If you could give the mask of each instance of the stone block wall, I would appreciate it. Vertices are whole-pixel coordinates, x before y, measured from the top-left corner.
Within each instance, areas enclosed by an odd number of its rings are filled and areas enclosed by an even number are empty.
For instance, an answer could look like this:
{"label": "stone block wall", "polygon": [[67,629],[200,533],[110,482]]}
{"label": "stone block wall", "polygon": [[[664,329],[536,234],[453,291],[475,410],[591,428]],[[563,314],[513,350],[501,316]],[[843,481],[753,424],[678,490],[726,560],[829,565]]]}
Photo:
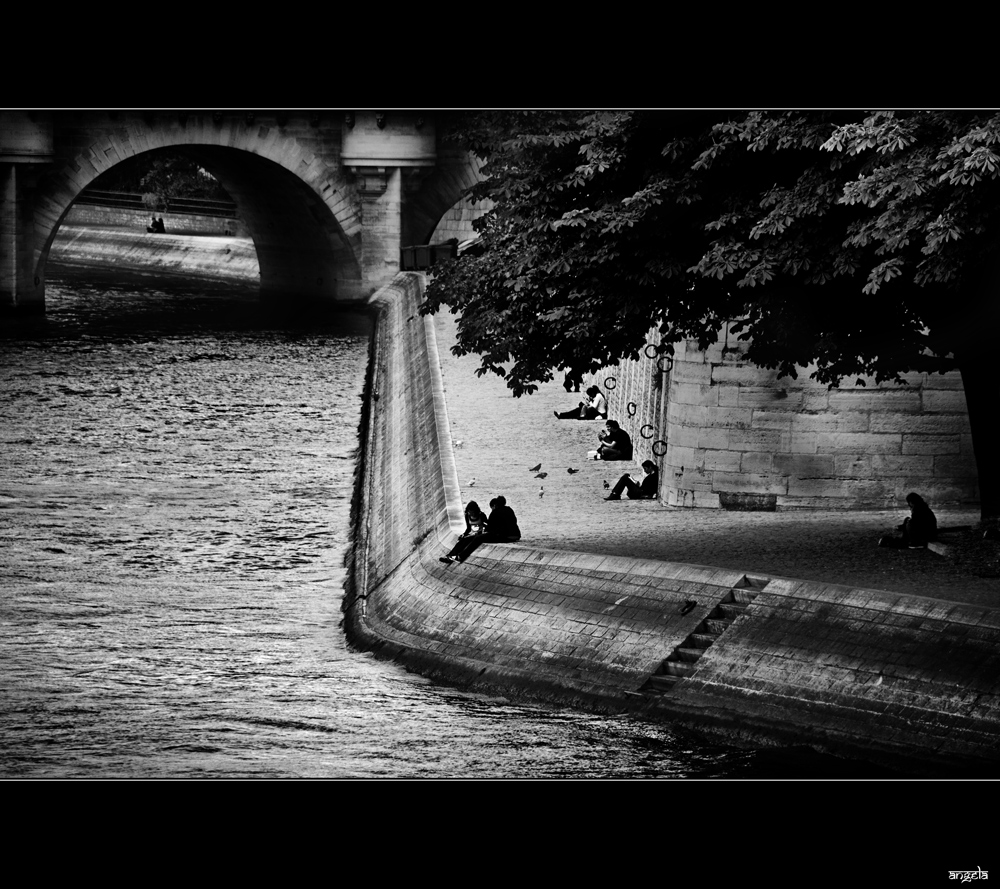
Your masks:
{"label": "stone block wall", "polygon": [[473,221],[488,211],[491,205],[490,201],[474,202],[463,198],[447,211],[438,223],[431,238],[431,243],[442,243],[450,239],[455,238],[460,242],[474,238],[476,233],[472,225]]}
{"label": "stone block wall", "polygon": [[[789,508],[897,508],[910,491],[917,491],[934,506],[968,507],[978,502],[977,472],[960,374],[904,374],[905,386],[848,380],[832,388],[808,378],[813,368],[802,368],[796,379],[778,377],[778,371],[757,368],[745,361],[745,344],[726,336],[706,351],[690,341],[678,347],[669,373],[658,373],[655,360],[642,355],[587,378],[603,387],[612,376],[617,384],[609,394],[609,416],[618,420],[634,439],[636,463],[650,456],[654,441],[666,441],[666,456],[653,456],[661,473],[661,502],[668,506],[766,510]],[[653,347],[659,341],[655,329],[647,339]],[[630,402],[637,405],[634,416],[628,416]]]}
{"label": "stone block wall", "polygon": [[977,474],[960,374],[906,374],[904,385],[847,382],[832,388],[808,378],[813,368],[803,368],[796,379],[778,378],[777,372],[754,367],[744,360],[745,343],[733,349],[725,339],[704,352],[689,343],[679,350],[673,367],[666,419],[668,446],[663,485],[667,504],[756,509],[799,507],[848,508],[890,508],[898,506],[910,491],[918,491],[935,506],[969,506],[977,501]]}
{"label": "stone block wall", "polygon": [[[615,366],[606,368],[585,378],[581,388],[582,393],[591,385],[597,385],[608,399],[608,417],[617,421],[632,439],[634,461],[637,466],[647,459],[653,459],[662,474],[665,454],[665,437],[661,420],[665,390],[669,387],[670,373],[658,370],[657,360],[643,352],[637,358],[623,361]],[[658,331],[654,330],[647,336],[647,346],[652,354],[660,341]]]}
{"label": "stone block wall", "polygon": [[67,213],[62,223],[69,225],[118,226],[129,228],[144,232],[150,221],[152,215],[163,218],[168,233],[246,236],[245,226],[236,218],[173,213],[158,211],[154,214],[146,210],[142,211],[83,204],[75,204]]}

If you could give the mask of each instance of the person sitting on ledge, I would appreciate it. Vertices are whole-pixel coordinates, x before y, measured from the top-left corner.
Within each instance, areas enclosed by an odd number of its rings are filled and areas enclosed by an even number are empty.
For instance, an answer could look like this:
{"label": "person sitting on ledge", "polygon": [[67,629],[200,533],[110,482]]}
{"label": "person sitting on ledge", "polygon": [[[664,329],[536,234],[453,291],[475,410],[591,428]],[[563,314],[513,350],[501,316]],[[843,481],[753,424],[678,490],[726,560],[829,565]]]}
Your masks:
{"label": "person sitting on ledge", "polygon": [[466,530],[459,538],[452,550],[446,556],[440,557],[439,561],[447,563],[464,561],[467,556],[478,544],[481,538],[486,532],[488,520],[476,501],[470,501],[465,509]]}
{"label": "person sitting on ledge", "polygon": [[515,514],[507,504],[505,498],[501,495],[490,501],[491,513],[488,519],[475,501],[470,501],[466,508],[466,530],[449,553],[438,560],[444,563],[463,562],[482,542],[505,543],[517,542],[522,537]]}
{"label": "person sitting on ledge", "polygon": [[557,419],[575,419],[579,420],[606,419],[608,408],[606,398],[597,386],[593,385],[586,390],[590,401],[581,401],[577,408],[561,413],[557,411],[553,412]]}
{"label": "person sitting on ledge", "polygon": [[657,496],[658,480],[658,474],[656,466],[651,460],[644,460],[641,465],[644,472],[641,482],[637,482],[630,474],[623,474],[604,500],[613,501],[620,500],[622,492],[627,492],[628,499],[653,499]]}
{"label": "person sitting on ledge", "polygon": [[609,461],[631,460],[633,455],[633,445],[630,437],[619,425],[616,421],[608,419],[606,423],[606,431],[600,432],[598,436],[601,442],[594,459]]}
{"label": "person sitting on ledge", "polygon": [[488,520],[488,532],[484,537],[484,541],[501,542],[516,542],[520,540],[521,534],[514,511],[507,504],[506,499],[502,494],[490,502],[491,510]]}
{"label": "person sitting on ledge", "polygon": [[897,529],[902,532],[902,537],[884,536],[879,540],[878,545],[882,547],[901,548],[926,548],[928,543],[936,538],[937,532],[937,523],[935,515],[926,502],[916,493],[912,492],[905,497],[911,513]]}

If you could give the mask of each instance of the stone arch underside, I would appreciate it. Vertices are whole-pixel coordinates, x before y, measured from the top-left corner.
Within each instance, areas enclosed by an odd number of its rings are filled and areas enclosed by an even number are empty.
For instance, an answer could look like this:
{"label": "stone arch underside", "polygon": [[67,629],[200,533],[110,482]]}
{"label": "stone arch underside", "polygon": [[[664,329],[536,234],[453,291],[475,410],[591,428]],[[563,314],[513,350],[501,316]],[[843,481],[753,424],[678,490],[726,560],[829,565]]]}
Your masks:
{"label": "stone arch underside", "polygon": [[45,178],[36,199],[36,234],[35,273],[41,280],[54,236],[71,205],[91,182],[123,159],[150,152],[182,154],[193,159],[215,176],[230,194],[254,244],[261,273],[261,295],[267,297],[326,299],[357,299],[361,294],[361,223],[352,189],[337,166],[320,162],[291,139],[268,142],[267,156],[254,148],[200,143],[195,132],[182,141],[174,132],[144,132],[144,138],[120,138],[115,152],[102,152],[111,162],[99,164],[96,147],[75,157],[71,162]]}
{"label": "stone arch underside", "polygon": [[467,190],[481,179],[480,162],[465,149],[439,148],[436,169],[422,181],[419,188],[407,198],[402,223],[402,245],[410,245],[430,243],[436,229],[447,212],[461,202]]}

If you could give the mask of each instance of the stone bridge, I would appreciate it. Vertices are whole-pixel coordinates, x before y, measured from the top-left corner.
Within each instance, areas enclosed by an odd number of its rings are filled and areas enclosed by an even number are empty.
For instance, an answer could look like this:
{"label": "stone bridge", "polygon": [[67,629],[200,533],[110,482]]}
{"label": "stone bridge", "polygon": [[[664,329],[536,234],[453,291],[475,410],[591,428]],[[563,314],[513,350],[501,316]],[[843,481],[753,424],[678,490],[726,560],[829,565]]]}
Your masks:
{"label": "stone bridge", "polygon": [[445,121],[442,113],[318,111],[156,112],[71,110],[42,112],[0,111],[0,311],[44,312],[45,268],[54,237],[73,203],[103,172],[136,155],[184,154],[215,176],[234,200],[258,254],[262,296],[349,301],[365,299],[399,272],[401,246],[429,243],[439,222],[477,178],[477,164],[467,152],[442,140]]}

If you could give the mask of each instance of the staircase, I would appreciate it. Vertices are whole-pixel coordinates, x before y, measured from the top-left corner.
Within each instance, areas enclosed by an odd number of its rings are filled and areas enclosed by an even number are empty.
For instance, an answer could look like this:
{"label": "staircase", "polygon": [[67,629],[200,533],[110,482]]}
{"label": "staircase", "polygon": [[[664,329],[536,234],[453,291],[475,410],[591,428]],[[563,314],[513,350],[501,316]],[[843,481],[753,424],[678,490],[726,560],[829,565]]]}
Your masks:
{"label": "staircase", "polygon": [[649,695],[663,695],[668,693],[677,682],[693,673],[697,663],[707,650],[745,610],[770,580],[763,578],[757,578],[744,575],[680,645],[665,659],[655,673],[639,688],[639,692]]}

